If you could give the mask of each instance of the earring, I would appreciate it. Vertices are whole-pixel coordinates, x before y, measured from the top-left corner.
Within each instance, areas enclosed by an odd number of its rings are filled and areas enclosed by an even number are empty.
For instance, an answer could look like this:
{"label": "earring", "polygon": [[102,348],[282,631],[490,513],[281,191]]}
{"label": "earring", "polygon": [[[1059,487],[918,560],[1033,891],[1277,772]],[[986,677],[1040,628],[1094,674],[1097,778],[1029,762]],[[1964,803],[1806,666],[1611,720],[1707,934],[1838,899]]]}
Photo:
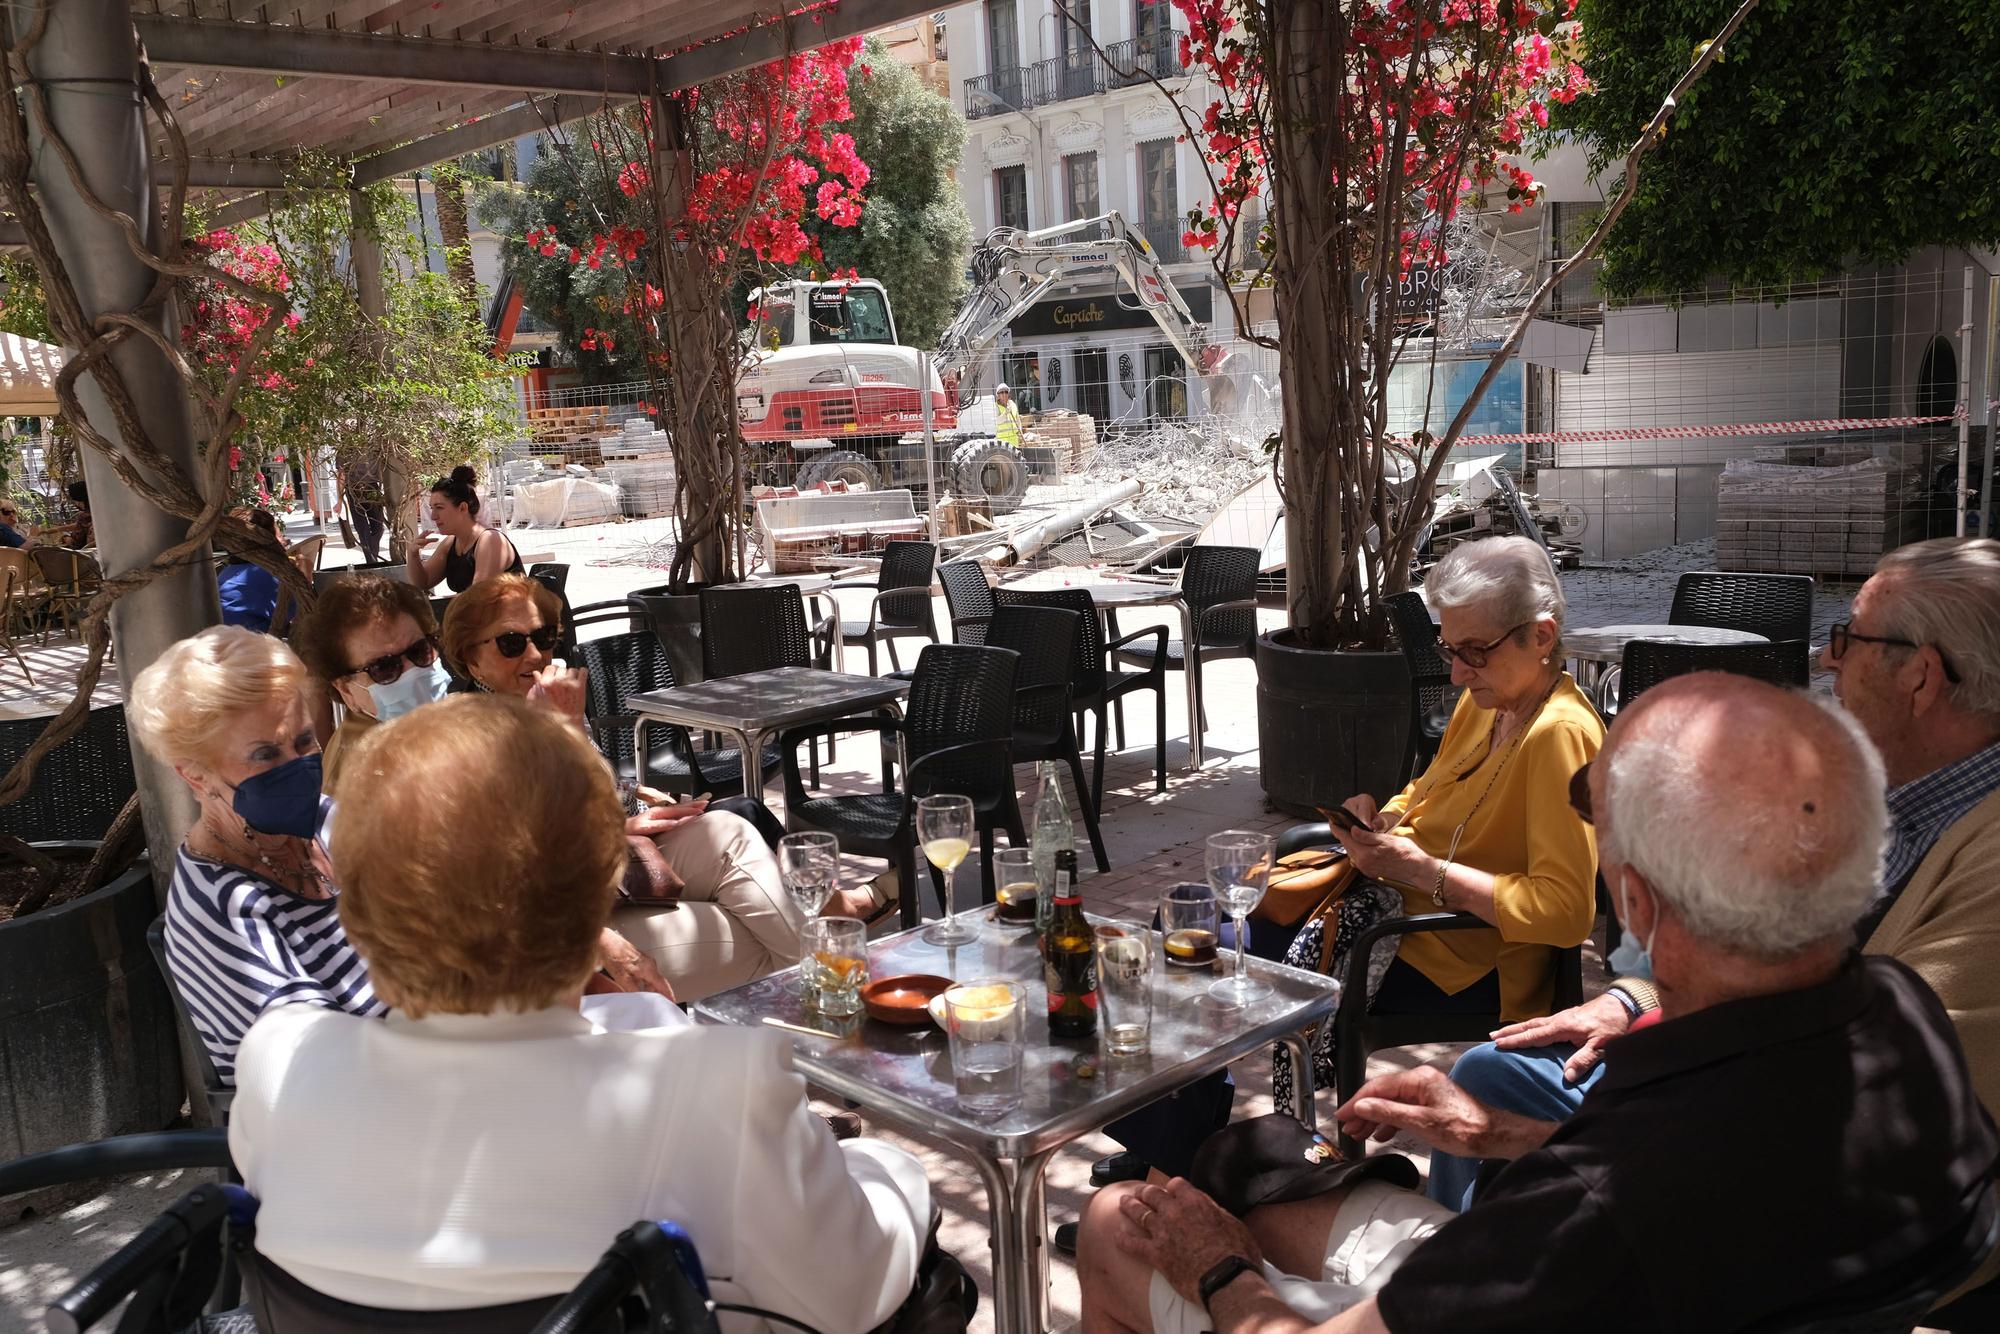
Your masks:
{"label": "earring", "polygon": [[1543,656],[1540,660],[1541,664],[1546,665],[1550,662],[1550,658],[1547,656]]}

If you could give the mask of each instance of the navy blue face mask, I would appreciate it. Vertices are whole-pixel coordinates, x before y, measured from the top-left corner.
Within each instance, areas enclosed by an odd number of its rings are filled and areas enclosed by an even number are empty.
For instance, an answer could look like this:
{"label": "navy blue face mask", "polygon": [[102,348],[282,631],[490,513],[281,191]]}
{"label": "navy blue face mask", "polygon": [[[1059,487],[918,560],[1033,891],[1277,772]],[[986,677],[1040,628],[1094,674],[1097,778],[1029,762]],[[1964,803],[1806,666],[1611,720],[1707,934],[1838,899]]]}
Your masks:
{"label": "navy blue face mask", "polygon": [[322,786],[322,754],[314,752],[247,778],[235,788],[232,807],[251,829],[265,834],[312,838],[319,827]]}

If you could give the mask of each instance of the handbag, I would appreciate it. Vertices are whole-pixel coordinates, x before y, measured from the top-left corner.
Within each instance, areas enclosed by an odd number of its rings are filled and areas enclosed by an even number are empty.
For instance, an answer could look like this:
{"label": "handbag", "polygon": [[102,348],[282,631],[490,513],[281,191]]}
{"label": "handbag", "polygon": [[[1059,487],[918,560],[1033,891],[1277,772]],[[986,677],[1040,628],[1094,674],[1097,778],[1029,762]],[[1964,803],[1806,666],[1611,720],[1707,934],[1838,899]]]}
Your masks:
{"label": "handbag", "polygon": [[1347,891],[1359,874],[1345,852],[1336,848],[1303,849],[1278,860],[1270,873],[1264,897],[1251,915],[1252,919],[1282,927],[1295,927],[1324,911]]}
{"label": "handbag", "polygon": [[620,900],[635,906],[668,909],[677,909],[685,883],[672,869],[652,838],[627,835],[628,860],[619,888]]}

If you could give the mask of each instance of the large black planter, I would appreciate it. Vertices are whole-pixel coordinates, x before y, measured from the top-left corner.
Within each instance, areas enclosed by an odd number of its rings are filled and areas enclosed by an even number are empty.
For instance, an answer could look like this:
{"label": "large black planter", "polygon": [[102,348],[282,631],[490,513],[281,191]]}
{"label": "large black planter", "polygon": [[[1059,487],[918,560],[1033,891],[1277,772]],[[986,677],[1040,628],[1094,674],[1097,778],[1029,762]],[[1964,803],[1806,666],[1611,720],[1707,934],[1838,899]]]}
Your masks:
{"label": "large black planter", "polygon": [[[184,1098],[172,1002],[148,948],[145,931],[158,912],[148,865],[144,861],[107,885],[75,901],[0,924],[0,1058],[6,1074],[0,1081],[0,1160],[113,1135],[163,1129],[177,1117]],[[92,851],[91,843],[42,844],[43,848]]]}
{"label": "large black planter", "polygon": [[1317,808],[1335,806],[1356,793],[1366,792],[1381,800],[1398,790],[1407,752],[1411,707],[1409,670],[1400,652],[1325,651],[1299,647],[1290,629],[1259,636],[1256,645],[1261,782],[1270,801],[1280,809],[1312,819]]}
{"label": "large black planter", "polygon": [[627,595],[628,604],[643,616],[665,648],[677,684],[686,685],[704,680],[701,640],[700,585],[690,585],[684,593],[672,593],[668,584],[634,590]]}

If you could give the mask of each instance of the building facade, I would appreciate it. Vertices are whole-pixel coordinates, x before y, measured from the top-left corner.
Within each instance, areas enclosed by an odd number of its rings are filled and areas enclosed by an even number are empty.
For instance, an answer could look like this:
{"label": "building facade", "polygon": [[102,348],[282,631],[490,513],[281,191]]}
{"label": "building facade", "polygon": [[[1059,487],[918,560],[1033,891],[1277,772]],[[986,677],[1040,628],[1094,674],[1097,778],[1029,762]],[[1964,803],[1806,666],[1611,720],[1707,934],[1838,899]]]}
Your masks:
{"label": "building facade", "polygon": [[[1203,80],[1182,67],[1172,8],[1157,0],[1044,0],[982,0],[947,11],[945,25],[955,97],[970,126],[960,177],[975,239],[1002,225],[1033,230],[1115,211],[1150,243],[1197,320],[1223,336],[1231,331],[1230,306],[1205,254],[1184,252],[1180,242],[1189,209],[1204,205],[1210,193],[1198,149],[1183,141],[1180,115],[1152,79],[1177,91],[1183,106],[1206,106]],[[1059,287],[1017,320],[986,365],[972,369],[970,380],[983,388],[1005,379],[1029,409],[1073,408],[1102,421],[1132,423],[1199,412],[1200,402],[1181,359],[1130,295],[1102,282]]]}

